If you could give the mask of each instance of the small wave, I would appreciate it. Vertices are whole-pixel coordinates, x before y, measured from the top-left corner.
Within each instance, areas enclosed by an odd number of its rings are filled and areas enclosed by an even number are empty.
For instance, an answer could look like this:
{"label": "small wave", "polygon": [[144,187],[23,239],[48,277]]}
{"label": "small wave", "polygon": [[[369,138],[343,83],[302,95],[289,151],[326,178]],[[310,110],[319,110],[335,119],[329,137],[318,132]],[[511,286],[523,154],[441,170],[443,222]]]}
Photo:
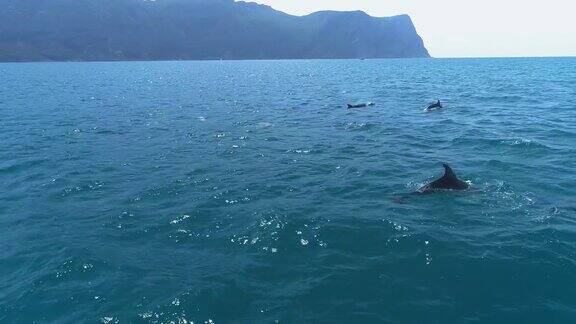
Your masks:
{"label": "small wave", "polygon": [[182,222],[191,217],[189,216],[191,215],[184,215],[181,217],[179,217],[170,221],[171,222],[169,223],[174,225]]}
{"label": "small wave", "polygon": [[535,204],[537,199],[532,192],[526,192],[518,190],[509,183],[501,180],[493,182],[487,182],[481,187],[478,188],[483,193],[485,206],[488,210],[493,209],[502,211],[511,212],[520,216],[528,216],[532,215],[534,210],[532,208]]}
{"label": "small wave", "polygon": [[372,129],[375,125],[373,123],[365,122],[348,122],[346,123],[339,123],[335,125],[337,129],[339,129],[347,131],[363,131]]}
{"label": "small wave", "polygon": [[305,149],[301,148],[303,149],[290,149],[286,152],[289,153],[293,153],[301,155],[311,154],[311,150],[309,149]]}
{"label": "small wave", "polygon": [[551,148],[541,143],[537,142],[536,141],[524,138],[515,138],[513,139],[501,140],[500,142],[507,145],[511,146],[515,146],[529,148],[538,148],[549,149]]}
{"label": "small wave", "polygon": [[258,122],[258,127],[261,128],[269,128],[274,126],[274,124],[270,122],[260,122],[259,124]]}
{"label": "small wave", "polygon": [[321,238],[319,232],[322,226],[322,222],[314,219],[303,222],[288,219],[284,214],[273,210],[257,213],[262,217],[250,225],[246,232],[232,235],[229,242],[241,246],[249,246],[254,247],[266,253],[270,253],[274,254],[283,251],[293,250],[296,247],[304,248],[313,246],[320,247],[324,247],[327,245]]}
{"label": "small wave", "polygon": [[68,279],[74,276],[81,276],[85,274],[93,272],[94,268],[94,263],[86,261],[85,262],[75,259],[66,261],[60,266],[55,275],[57,279]]}
{"label": "small wave", "polygon": [[543,223],[547,222],[553,219],[560,219],[569,220],[570,223],[574,223],[574,216],[576,216],[576,206],[571,206],[553,205],[548,207],[546,210],[541,211],[534,219],[535,222]]}
{"label": "small wave", "polygon": [[78,185],[74,186],[70,186],[63,189],[61,195],[62,197],[66,197],[70,196],[87,192],[100,190],[104,188],[104,183],[100,181],[91,181]]}
{"label": "small wave", "polygon": [[551,150],[552,148],[546,145],[531,139],[523,138],[484,138],[474,137],[460,136],[452,139],[452,143],[456,144],[472,146],[478,146],[480,145],[485,146],[488,148],[494,148],[500,146],[504,146],[512,148],[523,149],[542,149]]}

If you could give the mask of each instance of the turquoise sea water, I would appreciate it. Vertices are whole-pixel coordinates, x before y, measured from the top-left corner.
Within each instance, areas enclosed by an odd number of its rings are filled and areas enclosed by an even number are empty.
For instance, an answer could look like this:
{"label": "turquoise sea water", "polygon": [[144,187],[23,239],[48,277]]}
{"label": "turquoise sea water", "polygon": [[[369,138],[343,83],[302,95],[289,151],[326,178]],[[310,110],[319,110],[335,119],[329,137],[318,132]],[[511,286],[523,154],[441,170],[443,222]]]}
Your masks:
{"label": "turquoise sea water", "polygon": [[[576,59],[538,59],[185,62],[0,64],[0,323],[544,323],[575,323],[576,315]],[[406,195],[442,173],[441,162],[449,162],[460,177],[474,184],[468,192],[417,196]],[[439,97],[447,109],[424,113],[425,105]],[[345,103],[375,101],[374,108],[346,110]]]}

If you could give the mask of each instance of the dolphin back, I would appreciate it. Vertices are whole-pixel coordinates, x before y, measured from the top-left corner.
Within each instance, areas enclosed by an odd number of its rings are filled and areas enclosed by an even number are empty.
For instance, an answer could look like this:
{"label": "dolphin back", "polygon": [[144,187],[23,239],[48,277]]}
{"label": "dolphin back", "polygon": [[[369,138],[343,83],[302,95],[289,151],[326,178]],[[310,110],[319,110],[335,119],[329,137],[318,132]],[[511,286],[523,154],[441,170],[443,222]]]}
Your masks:
{"label": "dolphin back", "polygon": [[465,182],[461,180],[457,177],[455,173],[452,169],[448,164],[443,164],[445,171],[444,175],[440,178],[426,185],[419,190],[421,192],[428,192],[436,190],[465,190],[469,188],[469,185]]}

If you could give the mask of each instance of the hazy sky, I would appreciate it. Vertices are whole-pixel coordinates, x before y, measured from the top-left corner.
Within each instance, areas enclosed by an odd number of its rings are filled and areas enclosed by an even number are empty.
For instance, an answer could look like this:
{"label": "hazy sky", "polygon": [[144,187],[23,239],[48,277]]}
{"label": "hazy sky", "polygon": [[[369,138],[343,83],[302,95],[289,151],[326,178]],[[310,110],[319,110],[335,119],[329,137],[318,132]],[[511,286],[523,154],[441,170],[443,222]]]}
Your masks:
{"label": "hazy sky", "polygon": [[576,0],[256,0],[256,2],[270,5],[275,8],[293,14],[301,15],[320,10],[362,10],[374,16],[387,16],[405,13],[411,16],[431,55],[437,57],[474,57],[497,56],[576,56]]}

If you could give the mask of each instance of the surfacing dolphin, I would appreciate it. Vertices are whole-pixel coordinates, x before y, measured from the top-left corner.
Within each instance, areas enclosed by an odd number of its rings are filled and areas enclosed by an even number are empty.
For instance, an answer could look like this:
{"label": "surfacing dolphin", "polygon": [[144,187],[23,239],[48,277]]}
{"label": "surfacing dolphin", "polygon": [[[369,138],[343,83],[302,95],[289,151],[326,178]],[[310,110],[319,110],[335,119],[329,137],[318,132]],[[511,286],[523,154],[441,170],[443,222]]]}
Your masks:
{"label": "surfacing dolphin", "polygon": [[442,103],[439,101],[441,100],[437,100],[437,102],[433,104],[428,106],[426,109],[426,111],[429,111],[438,109],[442,109],[443,107]]}
{"label": "surfacing dolphin", "polygon": [[375,106],[375,103],[371,102],[367,102],[369,103],[352,104],[349,104],[347,105],[348,109],[362,108],[371,107]]}
{"label": "surfacing dolphin", "polygon": [[450,166],[444,163],[443,165],[445,170],[444,176],[423,186],[416,191],[411,193],[398,196],[394,197],[393,202],[402,204],[407,203],[407,200],[413,197],[426,195],[449,190],[463,191],[469,189],[470,185],[467,183],[459,179],[458,178],[455,173],[450,167]]}
{"label": "surfacing dolphin", "polygon": [[455,173],[448,164],[444,163],[443,164],[445,171],[444,175],[440,178],[430,183],[425,185],[418,190],[418,193],[430,193],[441,190],[455,190],[459,191],[466,190],[471,186],[469,184],[459,179],[458,178]]}

